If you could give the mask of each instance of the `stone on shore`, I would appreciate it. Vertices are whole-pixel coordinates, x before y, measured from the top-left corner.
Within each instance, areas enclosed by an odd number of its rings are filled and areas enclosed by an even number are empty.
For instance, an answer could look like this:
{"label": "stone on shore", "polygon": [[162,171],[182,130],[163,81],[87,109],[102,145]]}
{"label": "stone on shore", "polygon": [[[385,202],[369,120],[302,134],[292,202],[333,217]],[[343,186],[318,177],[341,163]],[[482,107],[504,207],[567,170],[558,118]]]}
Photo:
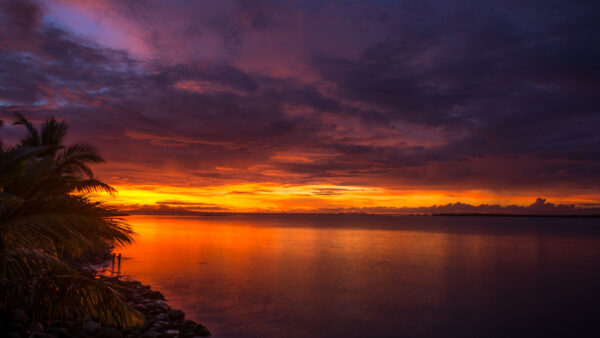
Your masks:
{"label": "stone on shore", "polygon": [[95,334],[97,330],[101,327],[100,323],[90,320],[91,321],[87,321],[85,325],[85,331],[89,333]]}
{"label": "stone on shore", "polygon": [[42,324],[38,322],[33,322],[35,323],[31,323],[28,327],[31,332],[43,332],[44,330],[44,328]]}
{"label": "stone on shore", "polygon": [[100,327],[102,328],[99,328],[95,336],[93,337],[98,338],[123,338],[123,336],[120,331],[114,328]]}
{"label": "stone on shore", "polygon": [[157,291],[149,291],[145,296],[151,299],[158,300],[165,300],[165,298],[161,292]]}
{"label": "stone on shore", "polygon": [[160,321],[165,321],[169,319],[168,315],[165,313],[162,313],[158,314],[155,318]]}
{"label": "stone on shore", "polygon": [[168,316],[170,320],[177,321],[183,320],[185,318],[185,314],[183,311],[179,310],[171,310],[168,312]]}
{"label": "stone on shore", "polygon": [[54,327],[50,329],[49,333],[54,336],[58,338],[68,338],[72,337],[72,336],[66,328],[62,327]]}
{"label": "stone on shore", "polygon": [[111,283],[132,308],[144,315],[144,322],[134,327],[118,329],[110,327],[105,327],[100,323],[92,318],[86,320],[76,319],[49,323],[45,326],[38,322],[33,322],[26,312],[16,309],[10,313],[10,322],[5,325],[0,325],[0,337],[15,338],[76,338],[85,337],[108,338],[132,338],[136,337],[155,338],[189,338],[210,336],[209,331],[203,326],[185,318],[185,312],[173,309],[165,302],[164,295],[157,291],[153,291],[150,286],[142,284],[136,281],[126,281],[115,278],[99,276],[100,280],[105,278],[107,282]]}

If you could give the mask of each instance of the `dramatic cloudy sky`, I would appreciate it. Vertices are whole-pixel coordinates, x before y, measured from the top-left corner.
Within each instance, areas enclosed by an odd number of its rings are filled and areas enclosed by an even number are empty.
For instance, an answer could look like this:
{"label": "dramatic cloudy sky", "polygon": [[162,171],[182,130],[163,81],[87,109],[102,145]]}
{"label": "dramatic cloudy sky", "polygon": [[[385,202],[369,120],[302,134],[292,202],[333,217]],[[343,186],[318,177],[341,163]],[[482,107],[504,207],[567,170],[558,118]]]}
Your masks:
{"label": "dramatic cloudy sky", "polygon": [[149,0],[0,0],[0,116],[6,124],[2,131],[3,140],[18,140],[21,130],[9,125],[14,111],[21,111],[37,123],[50,116],[68,120],[71,126],[70,141],[84,141],[96,145],[109,163],[96,167],[97,175],[120,190],[115,203],[208,210],[268,211],[361,208],[388,208],[461,202],[469,203],[530,204],[540,195],[553,202],[592,205],[600,202],[600,2],[592,0],[471,0],[453,1],[399,0],[344,1],[192,0],[169,1]]}

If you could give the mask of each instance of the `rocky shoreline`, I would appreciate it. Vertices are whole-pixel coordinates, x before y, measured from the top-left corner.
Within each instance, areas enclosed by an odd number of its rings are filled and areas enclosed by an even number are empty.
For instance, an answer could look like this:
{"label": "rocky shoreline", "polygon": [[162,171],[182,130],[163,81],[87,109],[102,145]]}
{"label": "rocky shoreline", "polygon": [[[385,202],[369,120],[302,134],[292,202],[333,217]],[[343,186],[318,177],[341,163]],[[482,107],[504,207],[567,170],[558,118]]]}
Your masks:
{"label": "rocky shoreline", "polygon": [[[117,278],[105,277],[100,278],[110,278],[121,294],[133,308],[137,310],[145,316],[145,321],[143,325],[119,330],[121,335],[110,335],[102,334],[104,331],[112,329],[100,327],[98,323],[93,322],[92,326],[98,327],[92,333],[96,337],[104,338],[121,337],[132,337],[155,338],[177,337],[184,338],[203,337],[210,336],[209,331],[202,325],[190,320],[186,320],[184,312],[180,310],[172,309],[165,301],[165,297],[158,291],[153,291],[149,285],[143,285],[137,281],[125,281]],[[90,322],[87,322],[86,329],[90,331]]]}
{"label": "rocky shoreline", "polygon": [[[144,285],[140,282],[123,280],[118,277],[108,277],[99,275],[97,278],[105,279],[132,307],[145,316],[144,324],[129,328],[102,327],[97,321],[90,319],[86,321],[70,321],[47,323],[32,322],[25,312],[18,310],[13,312],[11,318],[8,322],[0,323],[0,332],[3,337],[10,338],[74,338],[85,337],[108,338],[131,338],[135,337],[150,338],[193,338],[210,336],[210,332],[202,325],[190,320],[185,320],[185,314],[182,310],[173,309],[167,304],[164,296],[158,291],[152,290],[149,285]],[[105,262],[107,257],[111,257],[110,251],[97,254],[86,259],[87,264],[78,266],[82,273],[97,275],[96,270],[90,268],[89,263],[95,264],[99,262]]]}

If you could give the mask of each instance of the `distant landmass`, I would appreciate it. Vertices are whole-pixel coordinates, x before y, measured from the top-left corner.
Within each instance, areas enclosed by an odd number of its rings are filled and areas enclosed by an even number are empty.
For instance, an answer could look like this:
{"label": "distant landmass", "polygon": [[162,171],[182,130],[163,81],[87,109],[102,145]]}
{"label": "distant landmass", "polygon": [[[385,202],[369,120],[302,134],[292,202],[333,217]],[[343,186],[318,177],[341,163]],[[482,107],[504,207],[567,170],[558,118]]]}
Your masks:
{"label": "distant landmass", "polygon": [[554,217],[571,218],[569,217],[578,218],[600,218],[600,214],[579,214],[581,215],[575,214],[564,215],[560,214],[508,214],[486,213],[444,213],[440,214],[432,214],[432,216],[471,216],[475,217],[479,216],[492,217]]}

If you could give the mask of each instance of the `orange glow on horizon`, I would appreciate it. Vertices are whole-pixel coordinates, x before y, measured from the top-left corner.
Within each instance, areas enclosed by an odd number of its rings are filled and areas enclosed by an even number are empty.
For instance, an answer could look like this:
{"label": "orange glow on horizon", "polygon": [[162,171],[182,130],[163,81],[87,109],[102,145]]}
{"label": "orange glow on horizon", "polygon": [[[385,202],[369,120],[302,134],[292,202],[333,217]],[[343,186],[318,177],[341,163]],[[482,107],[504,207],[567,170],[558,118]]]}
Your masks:
{"label": "orange glow on horizon", "polygon": [[[450,191],[434,190],[396,190],[373,187],[329,185],[284,185],[272,183],[247,183],[215,186],[189,187],[158,185],[114,185],[118,192],[114,197],[103,195],[96,198],[110,204],[133,208],[138,207],[174,207],[192,211],[219,212],[335,212],[347,210],[353,211],[383,209],[427,207],[460,202],[476,206],[482,204],[516,205],[527,206],[534,202],[537,197],[546,197],[533,194],[513,195],[505,195],[483,190]],[[599,196],[577,195],[550,197],[550,202],[558,204],[596,203]]]}

